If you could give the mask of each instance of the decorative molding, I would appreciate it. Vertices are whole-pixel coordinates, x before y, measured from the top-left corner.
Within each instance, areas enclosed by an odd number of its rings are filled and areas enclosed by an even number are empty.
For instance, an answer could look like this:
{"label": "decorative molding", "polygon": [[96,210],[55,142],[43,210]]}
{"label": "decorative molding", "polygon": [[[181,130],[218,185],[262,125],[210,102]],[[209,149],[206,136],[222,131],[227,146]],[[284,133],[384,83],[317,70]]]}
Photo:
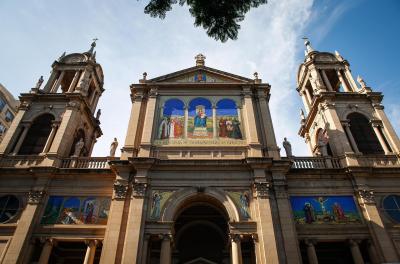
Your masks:
{"label": "decorative molding", "polygon": [[116,180],[114,183],[114,199],[118,199],[118,200],[127,198],[126,197],[126,196],[128,189],[128,184],[120,182],[121,181]]}
{"label": "decorative molding", "polygon": [[27,195],[28,195],[28,203],[31,204],[37,204],[41,202],[46,193],[44,190],[33,190],[29,191]]}

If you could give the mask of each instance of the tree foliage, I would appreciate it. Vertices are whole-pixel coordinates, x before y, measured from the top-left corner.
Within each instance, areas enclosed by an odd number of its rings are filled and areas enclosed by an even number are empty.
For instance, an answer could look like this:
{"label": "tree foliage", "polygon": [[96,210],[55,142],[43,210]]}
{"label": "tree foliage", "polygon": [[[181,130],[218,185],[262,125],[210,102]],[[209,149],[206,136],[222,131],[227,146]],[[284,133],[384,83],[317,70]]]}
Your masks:
{"label": "tree foliage", "polygon": [[262,4],[266,4],[268,0],[178,0],[151,0],[145,8],[145,13],[153,17],[165,18],[167,12],[172,9],[172,5],[178,3],[182,6],[186,4],[189,6],[189,10],[191,14],[195,19],[194,25],[198,27],[202,26],[210,37],[225,42],[229,39],[235,40],[237,38],[240,27],[239,22],[243,21],[247,12],[252,8],[256,8]]}

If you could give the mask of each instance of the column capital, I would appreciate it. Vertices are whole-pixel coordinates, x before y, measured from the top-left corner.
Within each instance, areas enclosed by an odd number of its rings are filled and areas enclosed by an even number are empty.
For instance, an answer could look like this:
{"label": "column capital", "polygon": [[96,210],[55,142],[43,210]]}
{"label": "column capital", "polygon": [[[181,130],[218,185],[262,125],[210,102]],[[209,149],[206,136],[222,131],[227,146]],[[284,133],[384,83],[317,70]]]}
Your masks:
{"label": "column capital", "polygon": [[264,182],[258,181],[259,182],[254,182],[254,188],[256,192],[257,197],[262,198],[268,198],[270,194],[271,185],[272,184],[268,182]]}
{"label": "column capital", "polygon": [[121,200],[125,199],[128,189],[128,183],[123,182],[119,180],[116,180],[114,183],[113,188],[114,186],[114,199]]}
{"label": "column capital", "polygon": [[348,239],[347,241],[350,246],[353,247],[357,246],[358,248],[358,246],[361,242],[360,240]]}
{"label": "column capital", "polygon": [[358,189],[357,192],[358,195],[365,204],[375,204],[375,200],[374,193],[372,189]]}
{"label": "column capital", "polygon": [[288,199],[287,187],[287,183],[284,181],[277,181],[279,182],[274,182],[273,186],[275,194],[275,197],[278,199]]}
{"label": "column capital", "polygon": [[147,184],[145,183],[135,182],[133,183],[132,184],[132,197],[141,198],[143,198],[145,196],[147,188]]}
{"label": "column capital", "polygon": [[154,86],[153,86],[149,88],[148,94],[149,98],[156,98],[158,95],[158,88]]}
{"label": "column capital", "polygon": [[314,239],[305,239],[304,242],[308,247],[314,247],[317,243],[318,242]]}
{"label": "column capital", "polygon": [[235,233],[231,233],[230,232],[229,237],[232,242],[238,243],[241,242],[242,236],[241,234]]}
{"label": "column capital", "polygon": [[160,234],[158,235],[160,239],[160,240],[164,241],[169,240],[171,242],[173,241],[173,237],[172,234],[168,233],[166,234]]}
{"label": "column capital", "polygon": [[97,247],[100,243],[100,241],[96,239],[87,239],[86,241],[85,239],[85,244],[89,247]]}
{"label": "column capital", "polygon": [[30,190],[27,195],[28,197],[28,203],[31,204],[39,204],[42,200],[44,197],[46,193],[44,190]]}
{"label": "column capital", "polygon": [[40,243],[42,243],[46,245],[56,246],[57,244],[57,240],[53,238],[47,237],[40,237],[39,239]]}

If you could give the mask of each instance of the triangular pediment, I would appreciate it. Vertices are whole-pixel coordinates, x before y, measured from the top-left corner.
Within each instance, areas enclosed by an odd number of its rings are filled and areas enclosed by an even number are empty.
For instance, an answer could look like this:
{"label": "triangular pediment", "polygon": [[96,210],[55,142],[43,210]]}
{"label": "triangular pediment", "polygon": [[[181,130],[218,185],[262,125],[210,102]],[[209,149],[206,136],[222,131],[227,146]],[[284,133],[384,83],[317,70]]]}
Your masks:
{"label": "triangular pediment", "polygon": [[253,82],[253,80],[240,76],[208,67],[204,66],[196,66],[175,72],[165,75],[148,80],[149,82],[166,83],[244,83]]}
{"label": "triangular pediment", "polygon": [[197,258],[188,262],[184,263],[187,264],[217,264],[217,263],[210,261],[201,257],[200,257],[198,258]]}

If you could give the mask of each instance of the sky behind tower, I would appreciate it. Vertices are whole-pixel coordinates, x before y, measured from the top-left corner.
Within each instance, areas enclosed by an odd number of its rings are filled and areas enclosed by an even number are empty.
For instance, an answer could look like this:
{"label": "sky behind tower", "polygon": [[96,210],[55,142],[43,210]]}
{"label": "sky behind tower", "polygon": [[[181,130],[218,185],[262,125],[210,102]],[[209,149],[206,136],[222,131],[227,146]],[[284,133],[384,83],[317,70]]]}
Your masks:
{"label": "sky behind tower", "polygon": [[373,90],[383,92],[385,109],[397,131],[400,129],[400,106],[398,102],[400,83],[400,68],[397,63],[400,59],[400,15],[400,2],[395,0],[378,1],[360,0],[355,1],[270,0],[268,4],[250,11],[241,25],[238,40],[221,43],[209,38],[203,29],[193,27],[193,20],[186,7],[175,6],[164,20],[152,18],[142,12],[147,0],[72,0],[68,1],[52,0],[1,0],[0,5],[0,31],[2,36],[0,43],[0,82],[16,96],[34,86],[40,75],[48,78],[53,61],[63,53],[83,52],[89,49],[93,38],[98,38],[97,50],[97,61],[102,65],[105,76],[104,92],[98,107],[102,109],[101,124],[104,135],[98,140],[92,156],[107,156],[112,138],[117,137],[121,148],[124,143],[131,108],[129,85],[138,82],[145,70],[150,78],[194,66],[196,53],[204,53],[207,66],[251,78],[256,70],[261,79],[272,86],[270,104],[275,131],[279,147],[286,136],[292,144],[296,156],[311,155],[303,140],[297,134],[299,127],[301,100],[296,91],[296,80],[297,68],[304,58],[303,36],[309,37],[315,50],[333,52],[337,50],[349,61],[354,76],[361,75]]}

